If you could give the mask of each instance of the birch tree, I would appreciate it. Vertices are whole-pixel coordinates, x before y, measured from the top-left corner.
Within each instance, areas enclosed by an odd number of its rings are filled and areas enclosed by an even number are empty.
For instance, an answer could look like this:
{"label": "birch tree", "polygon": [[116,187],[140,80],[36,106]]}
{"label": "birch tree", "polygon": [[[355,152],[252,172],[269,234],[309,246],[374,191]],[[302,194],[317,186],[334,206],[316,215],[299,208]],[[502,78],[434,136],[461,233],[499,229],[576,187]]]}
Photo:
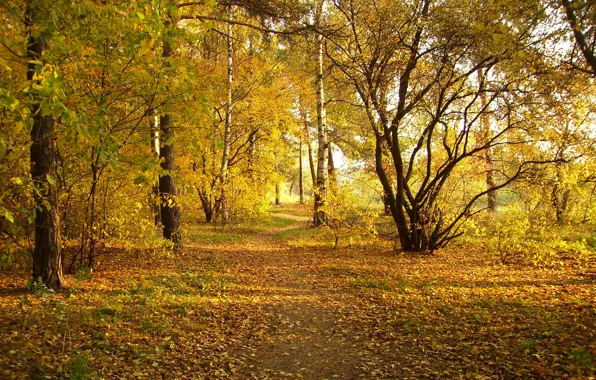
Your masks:
{"label": "birch tree", "polygon": [[[320,33],[315,34],[316,74],[315,78],[316,90],[317,130],[318,146],[316,180],[314,191],[314,208],[313,225],[319,226],[327,223],[328,218],[324,209],[328,188],[329,181],[328,172],[329,154],[328,139],[327,120],[325,98],[324,73],[323,69],[324,65],[324,36]],[[323,0],[318,3],[315,14],[315,27],[320,29],[322,25],[325,1]]]}

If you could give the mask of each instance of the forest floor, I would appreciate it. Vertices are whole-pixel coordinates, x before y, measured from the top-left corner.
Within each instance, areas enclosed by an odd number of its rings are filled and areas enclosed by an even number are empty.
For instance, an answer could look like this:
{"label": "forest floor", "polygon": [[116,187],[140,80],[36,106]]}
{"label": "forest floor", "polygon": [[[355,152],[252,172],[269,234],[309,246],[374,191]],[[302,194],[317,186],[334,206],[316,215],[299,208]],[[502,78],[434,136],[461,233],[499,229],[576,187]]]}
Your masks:
{"label": "forest floor", "polygon": [[455,246],[431,256],[412,255],[396,252],[388,242],[371,239],[344,239],[340,248],[334,250],[329,231],[308,228],[301,208],[288,206],[272,210],[268,223],[217,231],[203,223],[187,221],[184,251],[171,255],[113,248],[90,277],[88,271],[67,277],[66,289],[56,294],[40,289],[33,293],[24,289],[27,269],[0,272],[0,379],[90,378],[107,379],[198,379],[202,378],[271,379],[294,378],[316,379],[391,378],[591,378],[596,364],[596,280],[594,264],[564,260],[548,267],[500,264],[480,247]]}

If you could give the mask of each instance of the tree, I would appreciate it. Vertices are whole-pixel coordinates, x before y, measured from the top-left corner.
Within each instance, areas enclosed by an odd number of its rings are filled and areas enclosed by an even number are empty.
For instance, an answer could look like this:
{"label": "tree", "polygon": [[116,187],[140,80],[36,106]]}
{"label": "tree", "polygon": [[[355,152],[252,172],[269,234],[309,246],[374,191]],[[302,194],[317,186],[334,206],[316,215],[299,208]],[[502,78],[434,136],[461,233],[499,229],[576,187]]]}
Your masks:
{"label": "tree", "polygon": [[[529,173],[534,165],[547,161],[540,158],[524,160],[502,174],[502,181],[462,200],[459,210],[448,204],[441,204],[445,186],[453,175],[468,161],[497,146],[530,143],[533,139],[519,124],[524,123],[522,93],[524,80],[532,79],[532,73],[514,70],[526,54],[531,54],[531,38],[527,37],[539,21],[534,12],[517,14],[506,2],[502,8],[512,12],[510,20],[516,20],[516,27],[501,24],[485,27],[487,21],[470,16],[484,6],[487,15],[495,14],[497,5],[470,4],[459,8],[444,8],[429,0],[401,4],[385,1],[376,2],[373,6],[361,1],[334,1],[338,23],[346,25],[341,38],[328,39],[328,55],[335,65],[352,83],[359,98],[359,106],[366,112],[375,144],[375,168],[387,198],[402,248],[407,251],[431,251],[440,248],[461,234],[461,221],[477,211],[474,207],[478,200]],[[499,109],[498,122],[489,138],[475,140],[474,131],[481,128],[480,118],[493,106]],[[488,39],[498,31],[499,38]]]}
{"label": "tree", "polygon": [[160,148],[161,168],[167,173],[161,175],[159,179],[159,189],[161,200],[160,212],[161,216],[161,222],[163,226],[163,236],[174,243],[175,248],[180,248],[182,243],[179,230],[180,222],[180,215],[177,202],[177,192],[175,182],[172,174],[174,170],[174,147],[172,141],[174,137],[172,116],[169,114],[165,114],[160,117],[160,133],[162,144]]}
{"label": "tree", "polygon": [[[159,128],[160,132],[161,142],[160,152],[161,166],[165,173],[159,176],[159,189],[161,201],[161,206],[160,211],[163,228],[163,236],[174,243],[175,248],[180,248],[182,243],[179,230],[180,224],[180,215],[177,198],[177,191],[173,174],[175,167],[174,142],[174,128],[172,116],[165,112],[160,118]],[[171,36],[166,35],[163,41],[162,55],[165,66],[169,65],[168,60],[172,55],[173,52],[170,40]],[[176,23],[172,18],[172,15],[168,13],[167,18],[169,19],[165,22],[166,28],[174,28]]]}
{"label": "tree", "polygon": [[[329,154],[327,123],[324,82],[324,75],[323,71],[324,63],[324,53],[323,36],[320,32],[315,35],[315,49],[317,66],[315,79],[317,99],[316,98],[317,120],[318,152],[317,159],[316,184],[314,188],[314,208],[313,225],[319,226],[327,223],[327,217],[324,210],[325,200],[327,195],[329,180],[328,172]],[[322,25],[325,1],[323,0],[318,3],[315,14],[315,26],[319,29]]]}
{"label": "tree", "polygon": [[[229,217],[226,196],[226,188],[228,184],[229,174],[229,167],[231,140],[232,117],[233,107],[233,85],[234,69],[233,46],[233,24],[228,21],[226,31],[226,37],[227,73],[227,93],[225,105],[225,121],[223,143],[223,150],[221,168],[219,179],[220,185],[220,193],[216,201],[215,212],[221,216],[224,223],[228,221]],[[227,6],[227,17],[231,22],[233,19],[233,10],[232,6]]]}
{"label": "tree", "polygon": [[29,59],[27,74],[27,79],[30,83],[30,107],[32,119],[30,158],[31,164],[31,176],[36,188],[34,196],[35,204],[35,240],[33,254],[33,266],[32,275],[34,281],[41,279],[46,286],[53,289],[58,289],[62,284],[62,265],[59,212],[55,184],[55,171],[54,122],[53,115],[47,107],[47,99],[43,99],[44,92],[35,88],[43,87],[44,76],[53,75],[52,66],[43,62],[47,45],[45,29],[40,20],[46,19],[38,1],[32,1],[27,4],[25,19],[25,24],[28,30],[27,54]]}
{"label": "tree", "polygon": [[594,31],[596,10],[593,1],[587,0],[560,0],[568,23],[576,43],[588,66],[587,68],[580,66],[574,65],[575,67],[592,75],[596,75],[596,61],[595,50],[596,35]]}
{"label": "tree", "polygon": [[[98,257],[104,254],[104,244],[111,235],[123,236],[123,231],[115,227],[121,220],[120,209],[131,221],[136,212],[126,208],[134,205],[132,196],[124,205],[119,195],[149,183],[145,180],[150,176],[157,182],[159,157],[149,149],[149,131],[145,131],[148,123],[158,129],[156,110],[162,111],[163,97],[157,98],[157,80],[149,80],[153,74],[155,79],[160,69],[155,63],[158,58],[153,39],[163,30],[160,14],[161,8],[138,3],[133,4],[119,3],[98,5],[86,3],[76,7],[65,6],[56,11],[55,17],[60,26],[62,38],[56,39],[53,48],[63,76],[66,103],[70,111],[66,116],[62,115],[57,121],[60,131],[56,146],[58,170],[57,175],[58,188],[63,190],[59,197],[64,240],[77,241],[77,246],[66,244],[64,251],[64,266],[68,272],[87,267],[93,267]],[[126,234],[134,234],[147,227],[144,222],[129,223]],[[132,189],[122,184],[130,165],[135,166],[134,177],[129,179]],[[130,145],[138,145],[134,155],[130,151]],[[160,206],[156,199],[151,205]],[[143,12],[135,12],[140,5]],[[119,13],[128,15],[120,18]],[[151,138],[153,144],[157,139]]]}
{"label": "tree", "polygon": [[304,204],[304,185],[303,164],[303,137],[302,133],[299,133],[299,204]]}

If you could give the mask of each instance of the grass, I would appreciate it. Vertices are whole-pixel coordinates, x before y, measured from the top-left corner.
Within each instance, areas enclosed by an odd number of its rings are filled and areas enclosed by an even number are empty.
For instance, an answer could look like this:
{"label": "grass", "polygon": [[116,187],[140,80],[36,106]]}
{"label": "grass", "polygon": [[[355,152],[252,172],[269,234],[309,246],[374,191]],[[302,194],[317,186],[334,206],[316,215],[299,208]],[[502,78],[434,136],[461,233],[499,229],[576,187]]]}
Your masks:
{"label": "grass", "polygon": [[363,289],[379,291],[392,291],[393,289],[391,285],[386,281],[379,281],[372,279],[366,278],[361,279],[357,279],[353,281],[350,287],[354,289]]}
{"label": "grass", "polygon": [[267,217],[257,222],[251,221],[225,226],[214,227],[213,225],[205,223],[192,223],[193,218],[189,218],[192,222],[187,222],[184,226],[185,235],[186,239],[200,244],[213,245],[224,245],[229,243],[238,244],[245,243],[249,238],[257,233],[277,229],[289,227],[296,223],[296,220],[290,217],[278,214],[286,211],[283,209],[276,209],[271,211]]}
{"label": "grass", "polygon": [[276,236],[282,240],[287,244],[294,247],[323,246],[332,246],[333,235],[332,232],[326,229],[318,229],[307,226],[303,226],[302,228],[290,229],[276,233]]}
{"label": "grass", "polygon": [[285,228],[291,226],[297,222],[293,219],[286,217],[276,215],[272,215],[269,222],[262,227],[264,229],[281,228]]}
{"label": "grass", "polygon": [[250,230],[242,230],[237,228],[231,229],[217,229],[208,224],[201,224],[197,225],[186,226],[184,227],[186,238],[200,244],[205,244],[216,245],[230,243],[242,243],[254,232]]}
{"label": "grass", "polygon": [[[334,231],[329,228],[313,228],[306,224],[302,224],[297,228],[290,229],[282,231],[276,233],[276,236],[289,246],[296,247],[319,247],[332,248],[335,244],[335,238]],[[385,247],[391,246],[392,242],[377,238],[364,231],[344,227],[339,229],[339,247],[358,247],[362,248]]]}

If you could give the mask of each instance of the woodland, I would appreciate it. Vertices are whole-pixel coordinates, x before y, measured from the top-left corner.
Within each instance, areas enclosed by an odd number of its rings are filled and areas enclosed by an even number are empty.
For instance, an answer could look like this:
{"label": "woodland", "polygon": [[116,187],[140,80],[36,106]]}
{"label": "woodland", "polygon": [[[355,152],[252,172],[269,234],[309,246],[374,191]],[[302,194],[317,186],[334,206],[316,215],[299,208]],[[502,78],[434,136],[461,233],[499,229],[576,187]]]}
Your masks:
{"label": "woodland", "polygon": [[596,375],[596,102],[596,4],[590,0],[0,0],[0,379],[349,379],[353,378],[590,379]]}

